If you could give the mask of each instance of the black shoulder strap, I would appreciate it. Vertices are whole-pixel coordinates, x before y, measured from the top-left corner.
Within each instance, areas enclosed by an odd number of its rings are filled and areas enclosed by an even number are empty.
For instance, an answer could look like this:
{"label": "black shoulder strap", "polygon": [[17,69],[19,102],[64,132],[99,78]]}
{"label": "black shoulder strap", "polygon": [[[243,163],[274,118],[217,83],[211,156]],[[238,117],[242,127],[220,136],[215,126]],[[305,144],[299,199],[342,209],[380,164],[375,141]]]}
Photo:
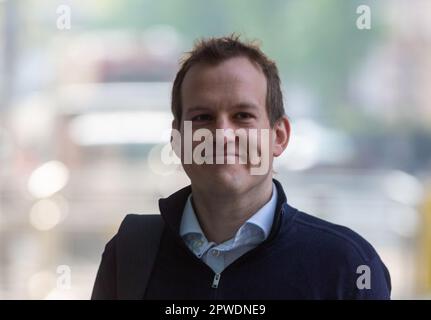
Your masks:
{"label": "black shoulder strap", "polygon": [[156,258],[163,228],[163,222],[160,214],[146,215],[129,214],[125,218],[122,223],[117,234],[116,249],[117,254],[116,258],[117,262],[117,299],[142,299]]}

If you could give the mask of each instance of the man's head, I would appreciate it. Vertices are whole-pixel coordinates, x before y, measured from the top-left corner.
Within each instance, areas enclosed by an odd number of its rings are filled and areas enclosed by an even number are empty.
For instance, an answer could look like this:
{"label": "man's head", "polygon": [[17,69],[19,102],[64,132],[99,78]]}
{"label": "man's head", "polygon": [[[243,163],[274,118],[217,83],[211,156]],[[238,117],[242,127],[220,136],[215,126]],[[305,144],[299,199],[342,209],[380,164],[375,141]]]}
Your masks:
{"label": "man's head", "polygon": [[[260,132],[265,130],[270,134],[266,142],[259,138],[257,142],[257,154],[268,159],[268,169],[265,174],[255,175],[250,174],[251,163],[243,164],[238,163],[234,164],[187,164],[182,161],[185,170],[194,185],[209,188],[221,188],[229,192],[235,191],[243,192],[262,182],[272,178],[272,167],[273,157],[279,156],[285,149],[289,140],[290,126],[284,111],[282,95],[277,67],[256,45],[240,41],[237,36],[214,38],[199,41],[183,61],[181,67],[176,76],[172,91],[172,111],[174,118],[172,125],[173,129],[180,130],[183,139],[187,138],[184,134],[184,121],[191,121],[193,128],[193,132],[199,129],[207,129],[216,137],[216,129],[242,129],[249,133],[251,128],[258,131],[257,137],[261,137]],[[193,141],[193,149],[200,142]]]}
{"label": "man's head", "polygon": [[257,45],[240,41],[238,36],[229,36],[231,37],[213,38],[200,40],[182,61],[181,67],[176,76],[173,84],[171,109],[175,119],[178,124],[182,119],[182,84],[187,73],[192,67],[200,63],[215,65],[234,57],[246,57],[252,63],[256,65],[265,76],[267,85],[265,106],[272,126],[285,114],[279,76],[276,64],[272,61],[261,51]]}

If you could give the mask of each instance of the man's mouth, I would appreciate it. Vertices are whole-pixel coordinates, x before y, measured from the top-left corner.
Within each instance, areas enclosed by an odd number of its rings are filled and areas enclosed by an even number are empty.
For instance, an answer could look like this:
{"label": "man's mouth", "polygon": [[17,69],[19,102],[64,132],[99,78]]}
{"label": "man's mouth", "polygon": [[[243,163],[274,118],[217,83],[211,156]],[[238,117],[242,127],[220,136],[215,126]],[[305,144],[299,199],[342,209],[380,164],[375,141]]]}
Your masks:
{"label": "man's mouth", "polygon": [[217,159],[222,159],[224,160],[223,163],[227,163],[226,159],[227,160],[230,159],[234,159],[236,164],[239,161],[235,159],[244,159],[244,163],[245,162],[247,158],[247,155],[241,155],[238,153],[229,153],[227,154],[223,154],[219,155],[215,154],[210,154],[204,157],[207,160],[211,159],[215,164]]}

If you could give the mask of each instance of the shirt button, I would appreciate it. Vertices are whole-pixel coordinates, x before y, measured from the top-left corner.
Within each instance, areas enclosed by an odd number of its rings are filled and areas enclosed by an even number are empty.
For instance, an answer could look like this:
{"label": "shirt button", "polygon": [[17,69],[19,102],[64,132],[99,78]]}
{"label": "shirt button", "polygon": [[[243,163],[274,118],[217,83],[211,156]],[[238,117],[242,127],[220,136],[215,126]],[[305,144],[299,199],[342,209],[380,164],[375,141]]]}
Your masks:
{"label": "shirt button", "polygon": [[213,256],[219,256],[219,253],[221,253],[217,250],[213,250],[212,253]]}

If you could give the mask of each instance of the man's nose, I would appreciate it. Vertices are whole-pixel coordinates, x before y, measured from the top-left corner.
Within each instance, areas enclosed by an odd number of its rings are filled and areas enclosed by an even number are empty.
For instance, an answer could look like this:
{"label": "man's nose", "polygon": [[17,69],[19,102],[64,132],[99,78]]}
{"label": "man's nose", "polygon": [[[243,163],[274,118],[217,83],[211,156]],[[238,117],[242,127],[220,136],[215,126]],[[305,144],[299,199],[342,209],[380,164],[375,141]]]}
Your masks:
{"label": "man's nose", "polygon": [[234,133],[235,129],[234,125],[228,116],[223,115],[218,117],[215,123],[214,137],[215,139],[217,130],[224,130],[219,132],[222,133],[224,137],[224,144],[225,144],[229,141],[235,141]]}
{"label": "man's nose", "polygon": [[216,118],[215,127],[215,129],[224,129],[222,130],[230,129],[234,129],[230,120],[228,116],[224,115],[221,115]]}

